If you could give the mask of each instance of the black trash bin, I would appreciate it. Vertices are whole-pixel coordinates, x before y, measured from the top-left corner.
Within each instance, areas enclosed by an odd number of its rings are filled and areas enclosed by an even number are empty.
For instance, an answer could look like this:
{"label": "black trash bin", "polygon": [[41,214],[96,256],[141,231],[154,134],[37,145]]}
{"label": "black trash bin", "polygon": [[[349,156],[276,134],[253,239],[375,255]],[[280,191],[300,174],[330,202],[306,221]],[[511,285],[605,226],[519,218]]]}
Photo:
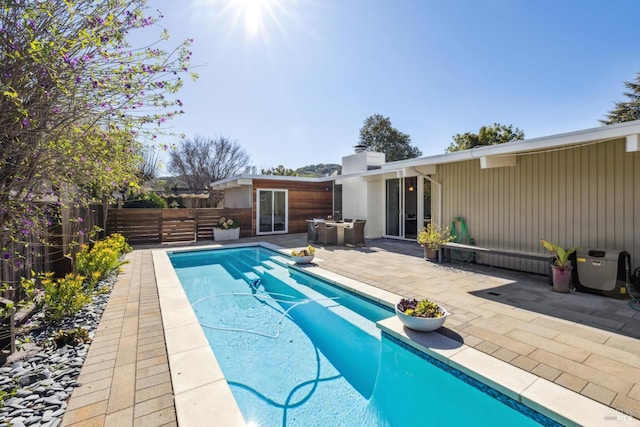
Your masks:
{"label": "black trash bin", "polygon": [[587,248],[585,249],[579,249],[576,253],[576,267],[577,277],[576,290],[585,292],[589,292],[619,298],[628,298],[627,286],[630,276],[630,257],[629,253],[623,250],[599,249]]}

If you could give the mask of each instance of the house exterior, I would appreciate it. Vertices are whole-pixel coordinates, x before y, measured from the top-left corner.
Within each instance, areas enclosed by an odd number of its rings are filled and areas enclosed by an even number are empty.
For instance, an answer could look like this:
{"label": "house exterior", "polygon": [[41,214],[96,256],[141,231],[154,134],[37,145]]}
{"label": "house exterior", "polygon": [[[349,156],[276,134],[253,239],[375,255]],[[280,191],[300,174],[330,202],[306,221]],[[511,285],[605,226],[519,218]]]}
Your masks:
{"label": "house exterior", "polygon": [[[251,193],[254,209],[258,208],[256,189],[285,188],[291,183],[294,203],[289,203],[288,215],[294,220],[288,228],[288,232],[304,232],[301,222],[306,217],[331,215],[338,211],[341,217],[367,219],[365,233],[367,238],[380,237],[415,239],[417,232],[429,222],[448,227],[454,218],[464,217],[470,235],[478,246],[529,252],[544,252],[539,240],[545,239],[566,247],[578,246],[616,251],[625,250],[630,253],[632,266],[640,266],[640,120],[625,123],[457,152],[386,163],[382,154],[362,151],[343,158],[343,172],[340,176],[316,179],[281,177],[252,177],[253,189],[243,190]],[[478,262],[545,274],[548,267],[539,261],[478,254]],[[330,187],[334,196],[332,201],[317,194]],[[240,184],[242,176],[225,181]],[[213,184],[215,189],[222,189],[221,181]],[[296,213],[294,205],[302,209]]]}
{"label": "house exterior", "polygon": [[245,174],[212,183],[211,187],[216,190],[224,190],[224,208],[239,209],[252,209],[252,235],[298,233],[307,232],[306,218],[321,217],[325,218],[333,215],[334,195],[334,181],[332,177],[320,178],[305,178],[284,176],[252,175]]}

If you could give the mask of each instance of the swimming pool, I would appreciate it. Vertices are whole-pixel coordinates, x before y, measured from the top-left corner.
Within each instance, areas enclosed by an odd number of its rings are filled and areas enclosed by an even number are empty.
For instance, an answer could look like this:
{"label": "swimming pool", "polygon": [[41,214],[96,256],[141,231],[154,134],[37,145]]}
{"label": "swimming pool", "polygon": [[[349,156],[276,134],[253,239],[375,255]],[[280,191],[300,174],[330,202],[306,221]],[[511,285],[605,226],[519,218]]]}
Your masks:
{"label": "swimming pool", "polygon": [[170,258],[246,421],[257,425],[395,425],[411,423],[418,419],[427,419],[431,422],[463,423],[477,425],[538,425],[531,416],[541,423],[551,425],[551,420],[498,393],[410,347],[376,327],[376,322],[393,315],[388,308],[359,298],[328,283],[280,264],[287,261],[280,254],[259,247],[170,253]]}

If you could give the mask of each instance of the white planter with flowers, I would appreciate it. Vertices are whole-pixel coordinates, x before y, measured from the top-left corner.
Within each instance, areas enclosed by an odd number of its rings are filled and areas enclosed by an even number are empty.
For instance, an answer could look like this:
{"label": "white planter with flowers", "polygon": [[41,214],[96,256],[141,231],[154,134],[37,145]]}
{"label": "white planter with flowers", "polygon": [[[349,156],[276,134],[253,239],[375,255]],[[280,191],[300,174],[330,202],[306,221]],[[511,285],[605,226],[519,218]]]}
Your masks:
{"label": "white planter with flowers", "polygon": [[239,234],[240,228],[228,229],[222,229],[217,227],[213,229],[213,233],[214,241],[218,241],[235,240],[239,239]]}
{"label": "white planter with flowers", "polygon": [[232,220],[231,218],[227,218],[221,217],[218,223],[218,227],[213,227],[213,235],[214,241],[222,241],[235,240],[239,239],[240,229],[240,222]]}
{"label": "white planter with flowers", "polygon": [[292,258],[296,264],[308,264],[314,259],[315,249],[312,245],[308,245],[308,247],[300,250],[293,250],[291,253]]}
{"label": "white planter with flowers", "polygon": [[434,331],[442,326],[447,318],[450,314],[447,310],[440,306],[436,303],[427,299],[420,300],[403,298],[395,307],[396,315],[405,326],[416,331],[427,332]]}

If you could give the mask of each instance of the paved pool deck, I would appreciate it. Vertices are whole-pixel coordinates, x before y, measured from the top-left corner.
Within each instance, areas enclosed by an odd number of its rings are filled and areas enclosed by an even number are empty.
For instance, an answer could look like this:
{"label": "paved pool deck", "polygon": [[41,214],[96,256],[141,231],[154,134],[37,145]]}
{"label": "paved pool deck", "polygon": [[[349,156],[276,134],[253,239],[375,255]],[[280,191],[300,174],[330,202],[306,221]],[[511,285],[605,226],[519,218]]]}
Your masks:
{"label": "paved pool deck", "polygon": [[[494,365],[494,360],[542,382],[558,385],[557,390],[572,390],[579,400],[555,399],[557,405],[578,406],[595,401],[608,409],[590,417],[587,425],[620,426],[637,425],[640,414],[640,313],[628,306],[628,300],[619,300],[583,293],[560,294],[552,292],[546,277],[490,267],[462,264],[435,264],[422,259],[422,249],[414,243],[387,239],[367,240],[367,248],[348,248],[333,246],[317,249],[314,269],[326,275],[337,274],[387,292],[408,297],[434,299],[453,313],[439,332],[466,348],[474,349],[490,357],[483,359],[483,366]],[[166,314],[172,306],[159,300],[158,285],[165,277],[156,278],[153,252],[156,248],[140,247],[127,256],[129,262],[117,281],[79,378],[82,384],[71,396],[62,426],[152,426],[175,425],[185,416],[180,411],[198,404],[197,395],[189,395],[183,383],[176,384],[177,371],[171,372],[169,366],[172,349],[185,345],[166,322]],[[266,241],[288,249],[306,246],[306,234],[243,239],[242,242]],[[467,353],[462,352],[452,357],[462,359]],[[589,412],[578,407],[569,409],[578,412]],[[165,312],[164,327],[161,306]],[[555,396],[542,396],[553,401]]]}

